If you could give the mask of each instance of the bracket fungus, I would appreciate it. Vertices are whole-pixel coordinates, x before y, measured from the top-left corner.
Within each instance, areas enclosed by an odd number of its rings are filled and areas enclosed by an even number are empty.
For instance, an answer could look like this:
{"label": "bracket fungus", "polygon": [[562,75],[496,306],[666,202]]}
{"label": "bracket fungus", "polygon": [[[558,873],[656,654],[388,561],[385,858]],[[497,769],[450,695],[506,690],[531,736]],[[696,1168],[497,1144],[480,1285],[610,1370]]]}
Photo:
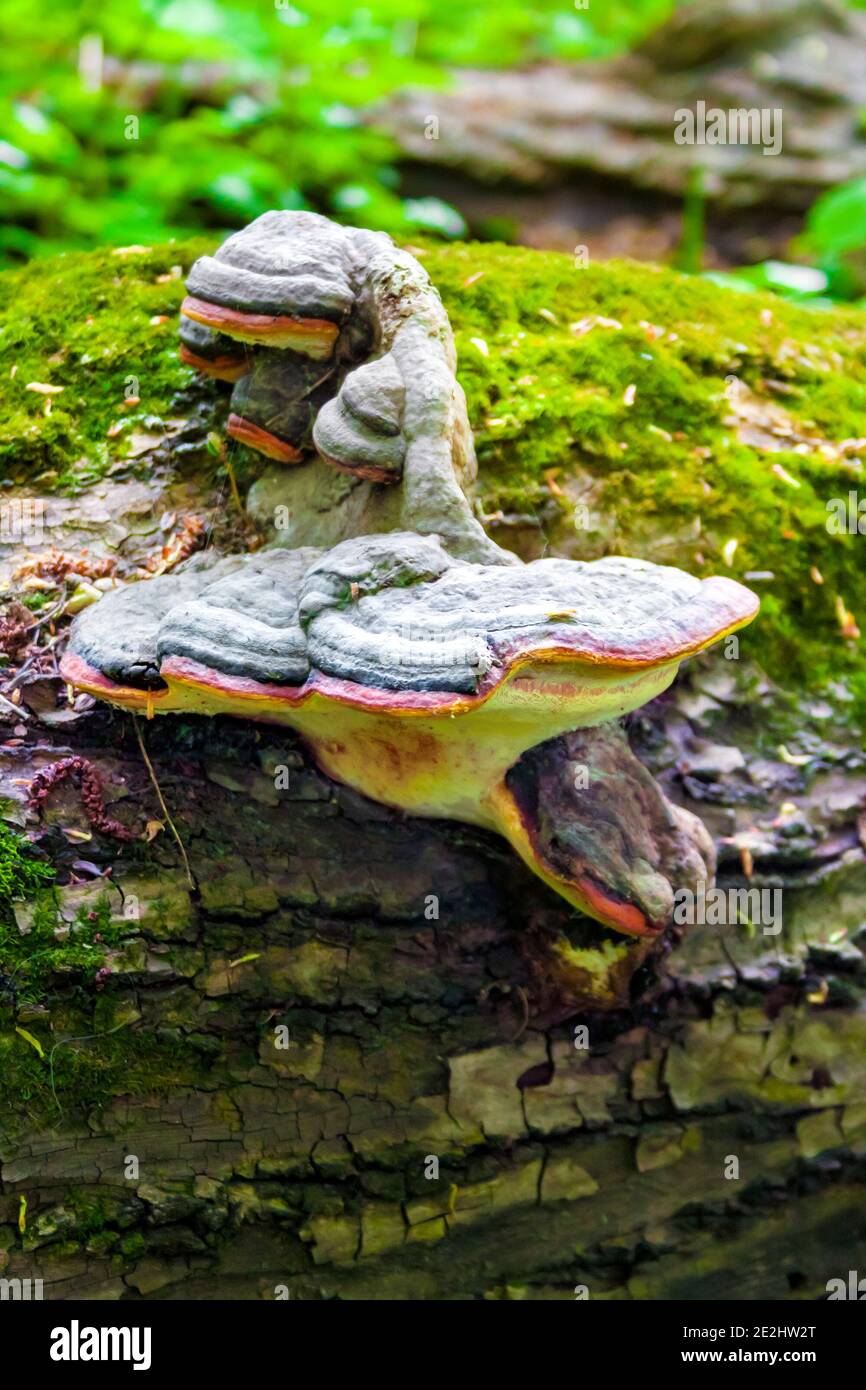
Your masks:
{"label": "bracket fungus", "polygon": [[290,545],[312,543],[304,529],[316,524],[315,544],[331,545],[355,535],[400,529],[441,536],[454,554],[495,564],[513,563],[513,558],[490,541],[465,499],[477,472],[464,395],[455,377],[456,356],[449,322],[438,294],[420,264],[383,234],[337,225],[315,213],[270,212],[227,239],[214,256],[201,257],[191,268],[181,312],[181,356],[190,365],[234,383],[227,433],[276,463],[306,466],[286,470],[279,483],[281,501],[298,520],[296,530],[283,539]]}
{"label": "bracket fungus", "polygon": [[[616,556],[585,562],[551,558],[524,564],[487,538],[468,502],[476,464],[447,316],[423,269],[385,236],[334,225],[312,213],[268,213],[193,267],[183,308],[184,360],[247,363],[232,390],[232,433],[269,458],[297,465],[283,470],[292,507],[302,518],[290,541],[247,556],[197,557],[174,575],[111,593],[77,617],[63,669],[68,681],[123,708],[153,712],[227,713],[297,729],[328,776],[412,815],[454,818],[502,833],[540,878],[582,912],[633,938],[656,941],[671,921],[674,890],[712,876],[713,845],[699,820],[671,804],[631,752],[617,721],[670,686],[681,661],[753,619],[759,605],[751,592],[728,578],[697,579],[679,570]],[[322,494],[317,484],[336,467],[345,478],[339,490]]]}

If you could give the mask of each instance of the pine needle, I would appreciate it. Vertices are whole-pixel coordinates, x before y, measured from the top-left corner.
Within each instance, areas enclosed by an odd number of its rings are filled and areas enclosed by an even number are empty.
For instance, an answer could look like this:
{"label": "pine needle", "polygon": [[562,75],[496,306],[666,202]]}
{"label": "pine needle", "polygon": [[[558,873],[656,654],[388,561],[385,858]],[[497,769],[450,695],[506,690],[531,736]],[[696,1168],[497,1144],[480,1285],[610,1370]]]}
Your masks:
{"label": "pine needle", "polygon": [[195,889],[196,885],[192,874],[186,850],[178,831],[167,807],[152,764],[147,752],[137,716],[132,715],[140,750],[165,819],[170,828],[182,856],[188,882],[191,888]]}

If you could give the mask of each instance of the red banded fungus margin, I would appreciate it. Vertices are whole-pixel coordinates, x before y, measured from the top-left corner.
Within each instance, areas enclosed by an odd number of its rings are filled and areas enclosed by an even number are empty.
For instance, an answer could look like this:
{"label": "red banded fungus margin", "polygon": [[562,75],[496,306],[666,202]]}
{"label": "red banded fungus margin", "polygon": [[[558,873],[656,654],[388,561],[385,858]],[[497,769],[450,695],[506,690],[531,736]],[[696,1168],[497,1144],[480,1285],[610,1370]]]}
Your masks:
{"label": "red banded fungus margin", "polygon": [[469,506],[475,459],[447,316],[422,267],[383,235],[336,226],[312,213],[268,213],[191,269],[181,323],[184,360],[247,366],[232,388],[232,432],[266,457],[285,462],[285,498],[294,523],[283,543],[247,556],[196,557],[177,573],[108,594],[77,618],[63,668],[66,680],[123,708],[150,712],[224,713],[291,726],[301,734],[326,773],[383,803],[416,815],[452,818],[497,830],[549,887],[604,925],[651,944],[670,925],[674,890],[712,876],[713,848],[700,821],[671,804],[632,754],[616,721],[669,687],[682,661],[753,619],[759,604],[749,591],[726,577],[699,580],[675,569],[617,556],[585,563],[551,558],[523,564],[488,539]]}

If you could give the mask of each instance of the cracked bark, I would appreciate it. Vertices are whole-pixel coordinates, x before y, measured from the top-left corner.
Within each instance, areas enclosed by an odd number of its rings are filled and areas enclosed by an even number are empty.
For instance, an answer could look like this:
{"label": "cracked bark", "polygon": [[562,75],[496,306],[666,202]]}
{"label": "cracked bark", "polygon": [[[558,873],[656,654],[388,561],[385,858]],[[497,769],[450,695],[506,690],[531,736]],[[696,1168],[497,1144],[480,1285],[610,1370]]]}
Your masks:
{"label": "cracked bark", "polygon": [[[285,1288],[291,1298],[573,1298],[579,1285],[593,1298],[796,1298],[821,1296],[826,1282],[866,1259],[862,1188],[866,1150],[866,972],[856,934],[866,870],[854,826],[865,788],[856,758],[793,792],[815,819],[816,843],[797,857],[791,836],[755,851],[760,883],[780,874],[787,893],[783,938],[696,929],[639,986],[628,1008],[578,1016],[547,982],[549,941],[575,919],[494,837],[449,823],[403,819],[325,780],[284,734],[225,721],[191,726],[164,720],[146,727],[150,756],[188,852],[197,888],[191,893],[169,836],[122,848],[101,840],[87,854],[114,863],[116,913],[133,896],[140,911],[103,994],[82,996],[56,979],[45,1012],[12,1020],[53,1042],[122,1023],[118,1036],[181,1049],[174,1076],[153,1089],[116,1082],[98,1107],[57,1092],[63,1112],[37,1124],[24,1100],[3,1118],[0,1141],[0,1247],[4,1277],[42,1278],[49,1297],[272,1298]],[[695,691],[684,686],[632,724],[633,743],[681,802],[700,808],[721,846],[723,883],[739,866],[730,823],[745,799],[748,820],[769,814],[803,771],[780,765],[771,779],[730,709],[722,732],[745,758],[680,754],[687,709],[694,720]],[[127,724],[102,712],[73,732],[74,748],[45,745],[39,762],[72,751],[92,757],[107,778],[112,812],[139,828],[154,798]],[[76,822],[74,796],[65,788],[50,803],[48,840],[62,858],[57,825]],[[101,890],[86,884],[62,891],[66,913]],[[29,773],[9,755],[9,783]],[[288,768],[288,788],[275,789],[274,768]],[[21,1195],[28,1199],[25,1231],[18,1230]],[[279,1026],[289,1027],[289,1046],[276,1046]],[[138,1177],[124,1176],[131,1154],[138,1159]]]}

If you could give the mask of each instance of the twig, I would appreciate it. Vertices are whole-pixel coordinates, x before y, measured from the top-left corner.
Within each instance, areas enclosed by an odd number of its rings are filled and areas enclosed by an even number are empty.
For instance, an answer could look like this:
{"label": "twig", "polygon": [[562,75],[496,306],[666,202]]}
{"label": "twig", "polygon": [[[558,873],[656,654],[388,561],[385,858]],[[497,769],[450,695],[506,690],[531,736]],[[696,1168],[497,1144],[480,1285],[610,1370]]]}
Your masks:
{"label": "twig", "polygon": [[[21,637],[28,637],[28,641],[23,644],[22,650],[33,647],[35,641],[44,625],[53,621],[62,615],[68,601],[68,596],[66,591],[58,604],[48,612],[34,622],[25,627],[19,629]],[[36,660],[56,639],[56,634],[44,648],[37,647],[26,661],[24,666],[19,670],[19,674]],[[12,649],[8,647],[5,650],[7,655],[12,656]]]}
{"label": "twig", "polygon": [[6,699],[5,695],[0,694],[0,716],[8,716],[16,718],[23,722],[27,721],[31,716],[30,712],[26,707],[22,707]]}
{"label": "twig", "polygon": [[527,1029],[530,1019],[530,1013],[529,1004],[526,993],[523,987],[519,985],[514,988],[521,1002],[523,1015],[521,1025],[517,1032],[513,1035],[511,1041],[516,1042],[523,1034]]}
{"label": "twig", "polygon": [[65,590],[61,599],[47,614],[38,615],[38,619],[34,626],[34,630],[38,633],[46,624],[54,621],[63,615],[64,611],[69,600],[68,590]]}
{"label": "twig", "polygon": [[240,516],[244,517],[244,509],[231,460],[226,452],[224,463],[228,477],[233,500]]}
{"label": "twig", "polygon": [[133,720],[140,750],[163,813],[179,848],[184,864],[189,885],[192,889],[196,888],[185,847],[167,807],[152,764],[147,752],[137,716],[133,714]]}

